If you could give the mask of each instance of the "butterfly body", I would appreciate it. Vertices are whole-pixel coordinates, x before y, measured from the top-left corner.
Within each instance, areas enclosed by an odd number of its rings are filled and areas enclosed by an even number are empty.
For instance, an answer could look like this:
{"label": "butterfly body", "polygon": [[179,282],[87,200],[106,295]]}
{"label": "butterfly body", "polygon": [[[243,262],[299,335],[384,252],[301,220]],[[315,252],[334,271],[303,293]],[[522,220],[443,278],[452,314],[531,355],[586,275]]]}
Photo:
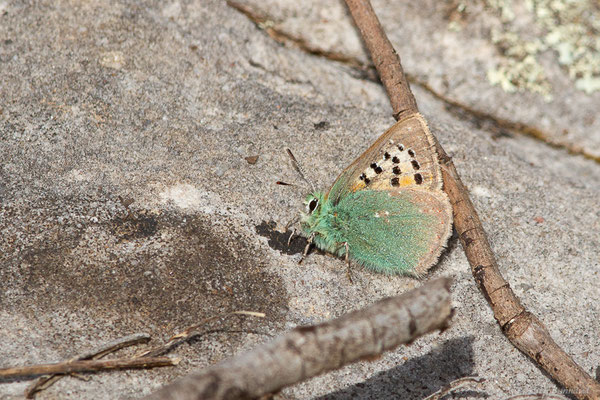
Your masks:
{"label": "butterfly body", "polygon": [[451,232],[452,216],[449,200],[441,188],[441,175],[432,137],[424,120],[419,114],[414,114],[396,124],[385,133],[364,153],[341,174],[328,192],[316,192],[306,197],[307,213],[302,216],[301,228],[313,241],[318,248],[339,256],[346,256],[375,271],[390,274],[423,275],[436,261]]}

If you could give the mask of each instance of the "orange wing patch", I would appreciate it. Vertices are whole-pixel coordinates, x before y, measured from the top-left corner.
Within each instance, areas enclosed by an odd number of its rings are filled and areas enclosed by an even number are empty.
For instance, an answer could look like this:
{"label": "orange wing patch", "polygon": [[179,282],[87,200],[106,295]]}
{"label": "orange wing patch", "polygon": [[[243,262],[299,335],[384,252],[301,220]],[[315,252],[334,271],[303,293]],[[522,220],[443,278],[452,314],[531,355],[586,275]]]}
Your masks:
{"label": "orange wing patch", "polygon": [[400,178],[399,186],[410,186],[415,185],[415,180],[414,176],[409,175],[405,175]]}
{"label": "orange wing patch", "polygon": [[350,188],[350,192],[355,192],[364,189],[366,186],[366,184],[362,181],[355,181]]}

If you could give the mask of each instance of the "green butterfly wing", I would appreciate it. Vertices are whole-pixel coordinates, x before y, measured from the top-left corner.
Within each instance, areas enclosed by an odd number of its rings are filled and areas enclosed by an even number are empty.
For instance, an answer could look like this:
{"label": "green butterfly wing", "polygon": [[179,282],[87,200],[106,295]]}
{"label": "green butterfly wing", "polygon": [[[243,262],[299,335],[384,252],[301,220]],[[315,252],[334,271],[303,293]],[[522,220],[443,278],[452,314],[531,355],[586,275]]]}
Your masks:
{"label": "green butterfly wing", "polygon": [[[344,196],[334,208],[336,229],[349,247],[349,254],[352,259],[375,271],[390,274],[404,274],[422,276],[432,264],[436,262],[451,231],[451,223],[447,216],[451,211],[450,205],[444,193],[405,189],[397,192],[366,190],[358,191]],[[345,252],[340,248],[339,253]]]}

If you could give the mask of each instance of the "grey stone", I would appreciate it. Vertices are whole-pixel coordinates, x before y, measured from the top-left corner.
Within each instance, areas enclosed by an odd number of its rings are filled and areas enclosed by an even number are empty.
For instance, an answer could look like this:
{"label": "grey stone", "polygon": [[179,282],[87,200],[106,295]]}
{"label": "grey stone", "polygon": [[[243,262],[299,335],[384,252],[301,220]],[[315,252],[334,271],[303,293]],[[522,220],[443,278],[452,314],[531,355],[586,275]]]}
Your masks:
{"label": "grey stone", "polygon": [[[157,343],[211,315],[240,309],[266,312],[266,319],[235,317],[210,324],[204,334],[172,351],[184,361],[176,368],[93,374],[88,382],[66,377],[38,397],[92,399],[143,396],[181,375],[229,357],[296,325],[320,322],[420,285],[412,278],[383,276],[358,267],[354,269],[355,284],[348,283],[344,261],[315,251],[299,266],[302,241],[297,238],[289,249],[282,242],[284,226],[298,214],[307,190],[290,166],[284,148],[291,148],[318,187],[329,187],[337,175],[393,123],[384,90],[352,67],[277,44],[244,15],[220,1],[178,2],[0,2],[0,155],[0,366],[8,366],[59,361],[121,336],[147,330]],[[545,322],[556,340],[591,374],[600,363],[599,314],[600,229],[597,210],[600,191],[600,168],[594,162],[522,136],[492,134],[476,126],[477,119],[461,118],[447,110],[448,105],[415,84],[418,103],[470,189],[505,276],[527,307]],[[460,376],[479,375],[488,379],[482,387],[465,393],[463,398],[495,398],[528,393],[561,393],[560,389],[503,337],[475,283],[456,237],[451,239],[441,261],[429,276],[453,276],[456,313],[452,327],[440,335],[430,335],[371,362],[362,362],[284,390],[286,398],[423,398]],[[29,382],[0,382],[0,398],[20,398]],[[489,113],[509,113],[514,105],[499,95]],[[533,102],[521,114],[546,115],[552,125],[552,112]],[[400,50],[411,71],[411,51]],[[299,184],[291,187],[274,185],[277,179]],[[249,164],[244,157],[259,155],[256,164]],[[332,18],[350,24],[343,12]],[[135,354],[138,348],[122,351],[120,355]],[[447,74],[459,68],[449,64]],[[400,34],[391,26],[392,38]]]}
{"label": "grey stone", "polygon": [[[539,0],[497,1],[487,0],[442,2],[430,0],[416,2],[373,0],[373,6],[397,51],[401,54],[404,68],[414,86],[419,85],[460,109],[485,115],[496,121],[543,140],[597,160],[600,156],[600,120],[596,116],[600,103],[600,44],[597,33],[600,28],[600,13],[593,0],[575,2]],[[292,0],[231,0],[278,33],[278,37],[314,52],[328,54],[334,58],[365,65],[369,62],[343,1],[335,0],[297,2]]]}

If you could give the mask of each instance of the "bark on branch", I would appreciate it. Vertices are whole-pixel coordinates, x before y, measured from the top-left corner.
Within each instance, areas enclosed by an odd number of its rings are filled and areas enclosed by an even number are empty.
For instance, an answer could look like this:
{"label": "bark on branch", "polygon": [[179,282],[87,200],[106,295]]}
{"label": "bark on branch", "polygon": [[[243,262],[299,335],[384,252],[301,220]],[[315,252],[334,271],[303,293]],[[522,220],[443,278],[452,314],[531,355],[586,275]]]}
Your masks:
{"label": "bark on branch", "polygon": [[[70,362],[93,359],[98,359],[108,354],[119,350],[123,348],[142,343],[147,343],[151,338],[149,334],[143,333],[138,333],[109,342],[95,349],[86,351],[73,357],[65,362]],[[42,376],[26,389],[25,396],[28,399],[33,398],[36,393],[47,388],[64,376],[64,374],[50,374],[52,375]]]}
{"label": "bark on branch", "polygon": [[[450,158],[436,140],[438,153],[442,166],[444,189],[450,198],[453,205],[454,223],[472,270],[473,275],[481,291],[493,310],[495,317],[503,332],[516,347],[531,358],[552,377],[579,399],[600,399],[600,383],[594,380],[565,353],[554,341],[541,321],[523,307],[507,281],[500,274],[496,261],[476,211],[462,182]],[[346,0],[347,5],[369,51],[390,99],[394,117],[398,118],[418,111],[414,97],[403,74],[400,59],[393,48],[381,26],[368,0]]]}
{"label": "bark on branch", "polygon": [[129,369],[150,368],[168,366],[174,366],[178,364],[180,360],[167,357],[151,357],[147,358],[139,358],[135,359],[127,358],[107,360],[90,360],[70,361],[52,364],[43,364],[19,367],[4,368],[0,370],[0,378],[5,379],[54,374],[64,374],[69,373],[99,371],[117,369]]}
{"label": "bark on branch", "polygon": [[279,390],[287,386],[356,361],[375,357],[404,343],[409,343],[426,333],[447,327],[452,314],[450,292],[451,279],[441,278],[405,294],[380,301],[364,309],[347,314],[335,320],[318,325],[297,328],[266,344],[181,379],[145,399],[221,399],[256,398]]}

